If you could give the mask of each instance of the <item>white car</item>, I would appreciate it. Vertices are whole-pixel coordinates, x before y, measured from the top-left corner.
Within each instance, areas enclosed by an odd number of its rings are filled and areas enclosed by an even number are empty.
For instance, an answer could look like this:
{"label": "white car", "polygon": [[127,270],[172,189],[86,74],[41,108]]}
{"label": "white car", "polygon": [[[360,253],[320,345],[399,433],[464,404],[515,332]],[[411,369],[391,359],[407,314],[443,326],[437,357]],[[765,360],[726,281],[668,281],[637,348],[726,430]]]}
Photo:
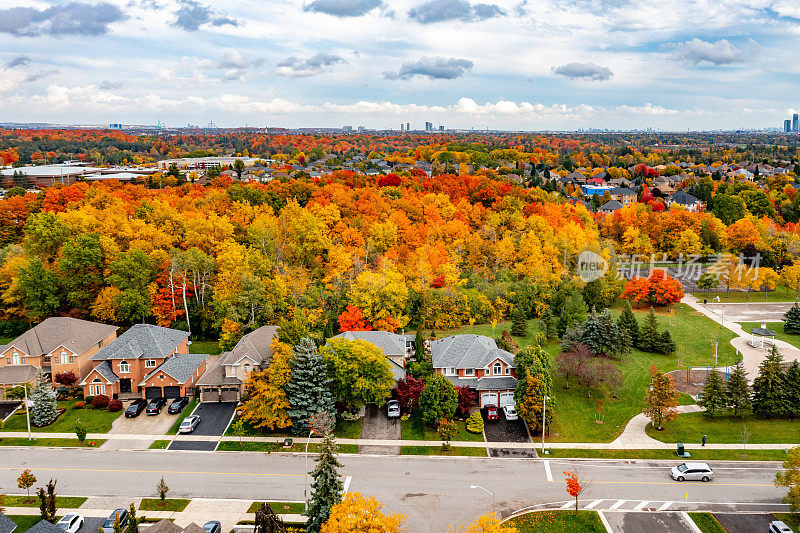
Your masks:
{"label": "white car", "polygon": [[714,474],[712,469],[706,463],[692,462],[687,462],[676,466],[671,469],[670,474],[673,479],[681,482],[685,480],[697,480],[707,482],[713,479]]}
{"label": "white car", "polygon": [[61,529],[66,533],[75,533],[83,526],[84,522],[84,518],[81,514],[77,513],[68,513],[56,523],[56,526]]}
{"label": "white car", "polygon": [[185,418],[181,423],[178,429],[178,433],[192,433],[196,428],[200,422],[200,417],[197,415],[190,415]]}
{"label": "white car", "polygon": [[387,404],[387,417],[390,419],[395,419],[400,417],[401,415],[400,403],[396,400],[390,400]]}
{"label": "white car", "polygon": [[503,413],[504,417],[507,421],[513,421],[518,420],[518,415],[514,405],[504,405],[502,409],[503,409]]}

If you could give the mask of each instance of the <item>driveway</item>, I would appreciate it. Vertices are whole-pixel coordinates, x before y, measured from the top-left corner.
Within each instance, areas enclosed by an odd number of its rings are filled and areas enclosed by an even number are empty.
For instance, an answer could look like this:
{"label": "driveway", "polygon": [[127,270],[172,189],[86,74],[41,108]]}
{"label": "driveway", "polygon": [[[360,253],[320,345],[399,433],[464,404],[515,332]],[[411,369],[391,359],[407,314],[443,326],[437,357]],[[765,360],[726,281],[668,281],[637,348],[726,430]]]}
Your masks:
{"label": "driveway", "polygon": [[[75,533],[98,533],[99,528],[103,523],[107,517],[93,517],[84,515],[84,525]],[[83,511],[78,511],[82,513],[83,515]]]}
{"label": "driveway", "polygon": [[640,533],[644,532],[651,533],[694,533],[695,529],[691,525],[687,524],[683,517],[680,513],[668,512],[659,512],[655,513],[643,512],[603,512],[613,533]]}
{"label": "driveway", "polygon": [[[387,416],[385,407],[380,407],[373,405],[365,407],[365,415],[362,423],[361,438],[366,439],[401,440],[401,422],[398,418],[390,420]],[[379,446],[359,445],[359,453],[364,454],[387,455],[399,455],[401,450],[399,446]]]}
{"label": "driveway", "polygon": [[[530,441],[524,422],[520,419],[513,421],[506,420],[501,410],[499,410],[499,419],[495,421],[489,421],[486,417],[486,409],[481,409],[481,414],[484,420],[484,433],[487,442],[503,442],[526,443]],[[491,457],[513,458],[534,458],[538,455],[535,450],[514,449],[498,447],[489,447],[488,452]]]}
{"label": "driveway", "polygon": [[[132,418],[126,418],[123,412],[119,417],[115,419],[109,432],[110,435],[138,434],[157,435],[164,435],[171,427],[176,419],[176,415],[171,415],[167,413],[167,406],[165,406],[158,415],[147,416],[143,411],[139,416]],[[127,408],[130,402],[123,402],[123,409]]]}
{"label": "driveway", "polygon": [[728,533],[740,533],[763,532],[768,531],[769,523],[775,519],[771,514],[765,513],[715,513],[714,515]]}
{"label": "driveway", "polygon": [[[193,414],[200,416],[200,423],[191,435],[219,437],[223,436],[234,415],[237,404],[236,402],[205,402],[198,405]],[[195,441],[188,439],[184,440],[179,434],[172,442],[167,449],[172,450],[214,451],[219,440],[207,441]]]}
{"label": "driveway", "polygon": [[10,415],[21,405],[21,401],[0,401],[0,420],[4,420]]}

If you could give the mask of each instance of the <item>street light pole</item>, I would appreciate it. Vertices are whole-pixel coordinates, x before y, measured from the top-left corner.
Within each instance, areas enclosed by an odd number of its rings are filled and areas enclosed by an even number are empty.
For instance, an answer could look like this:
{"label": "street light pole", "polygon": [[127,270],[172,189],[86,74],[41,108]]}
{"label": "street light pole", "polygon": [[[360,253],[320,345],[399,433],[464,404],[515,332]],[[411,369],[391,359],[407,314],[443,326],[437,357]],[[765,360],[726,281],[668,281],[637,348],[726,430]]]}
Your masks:
{"label": "street light pole", "polygon": [[496,513],[496,496],[494,492],[490,491],[484,487],[476,485],[470,485],[471,490],[472,489],[479,489],[491,495],[493,499],[492,507],[492,511]]}
{"label": "street light pole", "polygon": [[32,440],[30,421],[30,417],[28,400],[27,387],[27,383],[24,383],[23,386],[25,393],[25,407],[27,424],[28,436],[29,441]]}
{"label": "street light pole", "polygon": [[545,441],[545,437],[546,411],[546,400],[550,398],[545,395],[543,398],[543,404],[542,427],[542,454],[544,454]]}
{"label": "street light pole", "polygon": [[308,512],[308,499],[307,495],[308,487],[308,449],[310,441],[314,431],[311,429],[308,436],[305,448],[305,464],[304,487],[304,499],[305,511]]}

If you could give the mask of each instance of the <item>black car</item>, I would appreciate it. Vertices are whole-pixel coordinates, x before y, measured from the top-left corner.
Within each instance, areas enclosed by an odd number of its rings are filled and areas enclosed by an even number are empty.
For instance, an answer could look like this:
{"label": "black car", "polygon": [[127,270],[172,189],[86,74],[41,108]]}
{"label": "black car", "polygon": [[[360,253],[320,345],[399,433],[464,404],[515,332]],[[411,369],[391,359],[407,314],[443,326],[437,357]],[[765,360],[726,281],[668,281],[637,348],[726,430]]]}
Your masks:
{"label": "black car", "polygon": [[188,397],[180,397],[173,400],[170,405],[168,409],[168,414],[176,414],[181,412],[186,406],[189,402]]}
{"label": "black car", "polygon": [[119,516],[119,522],[121,527],[124,528],[127,526],[129,519],[129,515],[127,510],[123,508],[119,508],[114,511],[106,520],[102,525],[100,529],[104,533],[113,533],[115,520],[117,515]]}
{"label": "black car", "polygon": [[218,521],[208,521],[202,526],[203,530],[207,533],[221,533],[221,523]]}
{"label": "black car", "polygon": [[157,398],[151,399],[150,403],[147,405],[146,412],[147,415],[158,415],[166,403],[166,399],[163,397],[159,397]]}
{"label": "black car", "polygon": [[131,418],[139,416],[145,409],[147,405],[147,401],[143,399],[137,399],[130,404],[125,411],[125,417]]}

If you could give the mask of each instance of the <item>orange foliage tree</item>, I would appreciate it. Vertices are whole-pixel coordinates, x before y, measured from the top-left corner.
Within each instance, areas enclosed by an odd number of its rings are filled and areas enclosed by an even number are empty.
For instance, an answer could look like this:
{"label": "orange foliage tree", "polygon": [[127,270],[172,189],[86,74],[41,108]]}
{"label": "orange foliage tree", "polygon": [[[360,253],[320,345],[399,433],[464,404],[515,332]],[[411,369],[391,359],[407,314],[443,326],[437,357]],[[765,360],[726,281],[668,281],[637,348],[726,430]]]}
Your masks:
{"label": "orange foliage tree", "polygon": [[338,318],[339,327],[341,332],[350,331],[371,331],[372,327],[367,323],[363,314],[360,308],[350,305],[348,305],[345,310]]}
{"label": "orange foliage tree", "polygon": [[588,484],[581,481],[577,472],[575,469],[562,471],[564,472],[566,484],[566,489],[569,495],[575,498],[575,511],[577,512],[579,504],[579,495],[588,488]]}
{"label": "orange foliage tree", "polygon": [[621,298],[630,300],[635,307],[649,306],[663,306],[675,304],[683,298],[684,294],[683,287],[679,281],[670,277],[661,269],[653,269],[649,277],[646,278],[638,277],[633,278],[626,283]]}

